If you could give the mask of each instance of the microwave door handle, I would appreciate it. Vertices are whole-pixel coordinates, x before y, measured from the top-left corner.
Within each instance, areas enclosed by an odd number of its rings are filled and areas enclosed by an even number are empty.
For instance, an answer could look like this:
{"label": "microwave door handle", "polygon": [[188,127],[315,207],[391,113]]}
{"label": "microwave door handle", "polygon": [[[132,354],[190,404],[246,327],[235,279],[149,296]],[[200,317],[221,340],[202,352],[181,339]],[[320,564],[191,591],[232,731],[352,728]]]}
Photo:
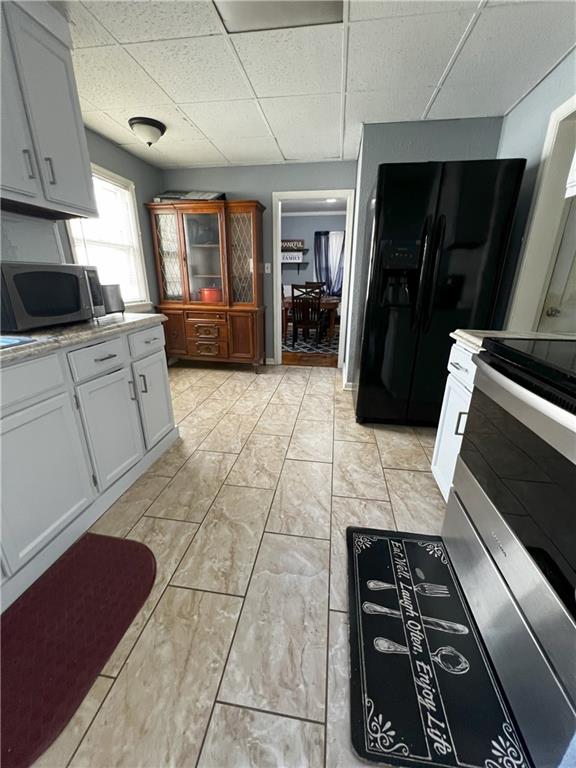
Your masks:
{"label": "microwave door handle", "polygon": [[84,270],[84,275],[87,293],[89,303],[91,312],[92,318],[95,318],[95,309],[92,297],[92,293],[89,279],[87,270]]}

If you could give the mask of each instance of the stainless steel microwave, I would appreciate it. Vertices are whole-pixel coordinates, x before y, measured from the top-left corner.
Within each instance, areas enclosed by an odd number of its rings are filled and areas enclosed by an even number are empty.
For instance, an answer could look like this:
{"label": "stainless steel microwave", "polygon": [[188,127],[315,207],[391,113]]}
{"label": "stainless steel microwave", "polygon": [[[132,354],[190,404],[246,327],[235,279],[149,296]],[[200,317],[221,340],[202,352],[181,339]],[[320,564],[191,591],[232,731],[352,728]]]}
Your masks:
{"label": "stainless steel microwave", "polygon": [[69,323],[82,322],[105,314],[103,295],[96,268],[81,265],[26,262],[5,262],[0,264],[1,280],[1,298],[0,327],[3,332],[17,332]]}

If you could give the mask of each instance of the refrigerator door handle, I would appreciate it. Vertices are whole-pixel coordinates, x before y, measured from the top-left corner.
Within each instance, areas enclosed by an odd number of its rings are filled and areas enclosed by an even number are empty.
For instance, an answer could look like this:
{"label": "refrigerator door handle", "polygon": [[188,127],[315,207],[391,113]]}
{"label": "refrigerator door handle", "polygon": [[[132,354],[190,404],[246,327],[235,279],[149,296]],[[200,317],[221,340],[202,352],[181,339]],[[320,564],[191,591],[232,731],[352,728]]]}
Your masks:
{"label": "refrigerator door handle", "polygon": [[439,271],[440,261],[444,243],[444,238],[446,226],[446,217],[442,213],[438,218],[436,226],[436,231],[434,239],[435,245],[433,261],[433,265],[432,280],[429,289],[429,299],[426,317],[424,324],[424,331],[427,332],[431,325],[434,307]]}
{"label": "refrigerator door handle", "polygon": [[420,320],[424,301],[424,293],[428,268],[430,246],[430,228],[432,217],[428,214],[425,219],[420,241],[420,245],[419,262],[421,254],[421,265],[419,277],[418,290],[412,322],[412,331],[416,328]]}

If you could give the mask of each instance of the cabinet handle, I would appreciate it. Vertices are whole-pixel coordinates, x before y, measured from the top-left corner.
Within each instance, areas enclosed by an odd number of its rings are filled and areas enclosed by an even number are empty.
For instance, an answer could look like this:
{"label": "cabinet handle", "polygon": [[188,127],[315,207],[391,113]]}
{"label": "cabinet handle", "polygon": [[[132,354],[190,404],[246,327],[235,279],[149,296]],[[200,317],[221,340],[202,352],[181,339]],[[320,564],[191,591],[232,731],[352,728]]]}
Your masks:
{"label": "cabinet handle", "polygon": [[135,391],[134,382],[130,379],[128,382],[130,394],[130,399],[134,401],[137,399]]}
{"label": "cabinet handle", "polygon": [[205,342],[198,342],[196,346],[197,346],[197,351],[201,354],[213,355],[217,355],[219,350],[218,345]]}
{"label": "cabinet handle", "polygon": [[158,337],[153,337],[144,341],[145,344],[149,344],[153,342],[158,340]]}
{"label": "cabinet handle", "polygon": [[460,436],[464,435],[464,430],[460,431],[460,426],[461,420],[463,416],[465,417],[467,416],[467,412],[459,412],[458,415],[455,430],[455,435]]}
{"label": "cabinet handle", "polygon": [[450,367],[451,366],[456,369],[456,370],[466,372],[464,373],[468,374],[468,369],[460,364],[460,363],[453,361],[451,362],[450,363]]}
{"label": "cabinet handle", "polygon": [[218,335],[218,330],[216,326],[202,325],[197,325],[196,329],[198,337],[211,338],[216,338]]}
{"label": "cabinet handle", "polygon": [[22,153],[24,157],[28,173],[28,179],[36,179],[36,177],[33,166],[32,159],[31,151],[28,149],[22,149]]}
{"label": "cabinet handle", "polygon": [[51,157],[48,156],[44,158],[48,168],[49,172],[49,182],[52,186],[56,184],[56,179],[53,165],[53,161]]}
{"label": "cabinet handle", "polygon": [[142,381],[142,385],[141,392],[144,393],[148,393],[148,388],[146,376],[147,375],[141,374],[139,376]]}
{"label": "cabinet handle", "polygon": [[117,357],[117,354],[111,353],[109,354],[104,356],[104,357],[96,358],[95,357],[94,362],[100,363]]}

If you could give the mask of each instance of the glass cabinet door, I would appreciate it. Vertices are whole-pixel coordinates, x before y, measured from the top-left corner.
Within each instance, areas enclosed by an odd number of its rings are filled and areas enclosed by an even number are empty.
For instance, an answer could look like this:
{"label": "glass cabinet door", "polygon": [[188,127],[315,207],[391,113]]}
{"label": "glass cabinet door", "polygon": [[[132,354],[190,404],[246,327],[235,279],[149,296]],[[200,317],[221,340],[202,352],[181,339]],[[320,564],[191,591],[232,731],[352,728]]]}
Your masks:
{"label": "glass cabinet door", "polygon": [[175,213],[155,213],[155,229],[157,241],[157,248],[160,267],[161,283],[161,296],[163,301],[183,301],[184,296],[182,275],[180,265],[180,258],[178,236],[177,217]]}
{"label": "glass cabinet door", "polygon": [[183,213],[183,224],[185,240],[190,302],[199,302],[213,304],[221,304],[226,300],[224,278],[222,264],[221,214],[217,212]]}
{"label": "glass cabinet door", "polygon": [[253,217],[251,211],[229,211],[228,230],[229,239],[232,304],[254,304],[254,270],[253,239]]}

